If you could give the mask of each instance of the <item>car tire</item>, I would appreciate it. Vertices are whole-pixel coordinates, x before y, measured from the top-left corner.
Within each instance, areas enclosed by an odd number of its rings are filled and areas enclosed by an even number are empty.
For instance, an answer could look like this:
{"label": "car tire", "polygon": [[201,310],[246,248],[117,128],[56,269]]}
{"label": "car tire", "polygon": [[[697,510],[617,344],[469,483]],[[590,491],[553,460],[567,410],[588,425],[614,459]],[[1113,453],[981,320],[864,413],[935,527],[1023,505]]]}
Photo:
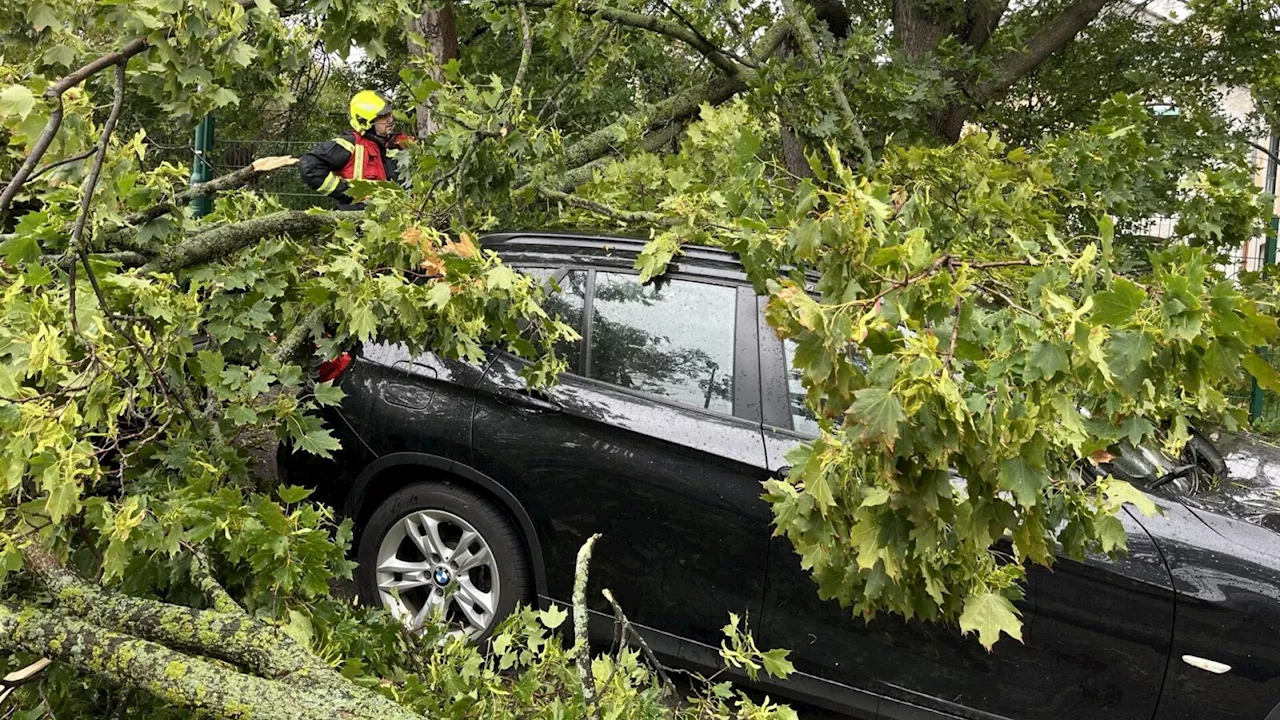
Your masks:
{"label": "car tire", "polygon": [[[472,490],[450,482],[434,482],[409,485],[387,498],[376,508],[362,532],[357,554],[357,583],[360,600],[369,606],[385,608],[412,626],[412,615],[419,617],[428,603],[443,603],[444,609],[434,605],[430,612],[443,612],[455,631],[480,642],[488,638],[495,627],[520,604],[529,604],[532,599],[531,573],[521,533],[508,516],[485,497]],[[459,546],[470,530],[475,532],[492,558],[481,566],[460,571],[442,589],[438,572],[452,573],[450,558],[463,557],[463,564],[484,552],[473,540],[466,549]],[[487,597],[485,577],[489,591],[497,591],[488,608],[483,602],[469,603],[470,599]],[[443,544],[443,557],[429,551],[436,546],[431,537]],[[433,523],[434,533],[427,533],[428,522]],[[411,568],[410,572],[398,573],[392,570]],[[425,579],[428,583],[409,587]],[[479,620],[490,616],[486,624]],[[402,594],[399,586],[408,587]]]}

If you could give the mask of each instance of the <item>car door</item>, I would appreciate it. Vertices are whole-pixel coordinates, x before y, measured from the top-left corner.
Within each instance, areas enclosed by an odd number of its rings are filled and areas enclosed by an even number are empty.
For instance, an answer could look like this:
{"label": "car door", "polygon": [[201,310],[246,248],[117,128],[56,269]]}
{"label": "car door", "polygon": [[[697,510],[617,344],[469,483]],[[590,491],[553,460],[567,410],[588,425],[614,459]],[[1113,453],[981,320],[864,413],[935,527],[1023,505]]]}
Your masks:
{"label": "car door", "polygon": [[584,267],[568,271],[548,306],[579,327],[583,339],[565,348],[573,364],[557,385],[542,393],[528,390],[519,376],[523,361],[499,353],[480,384],[473,422],[473,454],[478,469],[508,485],[540,521],[548,592],[554,600],[570,600],[576,552],[592,533],[602,533],[590,567],[591,607],[609,611],[598,590],[609,587],[633,622],[699,643],[717,645],[729,611],[759,617],[769,535],[767,509],[759,499],[766,472],[759,422],[757,351],[754,296],[748,289],[683,274],[642,285],[633,273]]}
{"label": "car door", "polygon": [[[1031,566],[1026,597],[1018,606],[1022,612],[1024,644],[1005,638],[990,653],[949,625],[907,622],[888,614],[866,623],[832,601],[822,601],[787,539],[775,539],[768,570],[763,644],[793,648],[798,670],[881,695],[875,707],[880,717],[968,717],[1055,720],[1062,718],[1106,718],[1110,720],[1150,720],[1156,708],[1170,641],[1173,601],[1169,574],[1155,546],[1139,523],[1126,511],[1121,518],[1129,534],[1130,555],[1115,561],[1090,556],[1083,564],[1060,557],[1052,570]],[[786,465],[785,452],[816,433],[817,425],[804,403],[804,391],[790,364],[791,349],[770,333],[761,332],[762,414],[770,467],[777,471]]]}

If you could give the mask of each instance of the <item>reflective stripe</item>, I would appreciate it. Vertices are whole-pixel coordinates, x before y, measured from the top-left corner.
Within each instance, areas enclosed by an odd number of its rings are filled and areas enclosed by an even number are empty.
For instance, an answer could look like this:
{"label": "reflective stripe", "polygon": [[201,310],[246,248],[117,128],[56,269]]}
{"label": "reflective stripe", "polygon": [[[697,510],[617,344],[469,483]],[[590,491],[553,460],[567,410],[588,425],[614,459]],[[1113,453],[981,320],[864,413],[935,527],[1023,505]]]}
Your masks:
{"label": "reflective stripe", "polygon": [[334,142],[349,152],[354,152],[354,146],[351,142],[346,140],[342,138],[335,138]]}
{"label": "reflective stripe", "polygon": [[364,180],[365,150],[363,144],[356,144],[354,152],[355,157],[353,171],[353,180]]}
{"label": "reflective stripe", "polygon": [[336,190],[340,182],[340,178],[336,175],[332,173],[329,173],[324,181],[318,189],[318,192],[323,195],[330,195]]}

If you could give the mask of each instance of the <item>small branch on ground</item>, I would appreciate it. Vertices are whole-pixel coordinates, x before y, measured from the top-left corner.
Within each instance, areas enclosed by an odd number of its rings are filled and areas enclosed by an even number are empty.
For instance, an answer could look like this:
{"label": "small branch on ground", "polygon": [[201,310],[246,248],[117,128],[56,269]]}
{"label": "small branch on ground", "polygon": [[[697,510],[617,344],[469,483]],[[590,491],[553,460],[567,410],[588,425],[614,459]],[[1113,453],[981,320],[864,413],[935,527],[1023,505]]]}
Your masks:
{"label": "small branch on ground", "polygon": [[675,687],[666,672],[664,667],[643,638],[628,621],[620,605],[615,599],[610,590],[606,588],[601,591],[614,610],[616,620],[622,626],[622,642],[626,644],[628,635],[634,639],[640,647],[643,654],[654,669],[659,678],[662,685],[662,697],[673,697],[676,693]]}

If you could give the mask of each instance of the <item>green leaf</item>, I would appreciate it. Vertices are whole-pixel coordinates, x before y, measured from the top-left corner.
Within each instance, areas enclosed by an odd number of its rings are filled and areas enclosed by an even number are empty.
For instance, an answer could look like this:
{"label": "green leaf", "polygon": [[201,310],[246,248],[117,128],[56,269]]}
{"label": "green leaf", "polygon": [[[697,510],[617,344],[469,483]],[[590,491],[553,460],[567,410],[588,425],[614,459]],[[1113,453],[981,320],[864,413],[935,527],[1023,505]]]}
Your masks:
{"label": "green leaf", "polygon": [[74,49],[66,45],[59,44],[49,48],[41,57],[43,63],[49,65],[57,65],[63,67],[73,67],[75,64],[76,54]]}
{"label": "green leaf", "polygon": [[557,604],[551,604],[547,609],[543,610],[538,613],[539,619],[543,625],[552,630],[556,629],[563,624],[568,615],[567,611],[562,608]]}
{"label": "green leaf", "polygon": [[795,671],[794,665],[788,660],[789,650],[776,648],[765,652],[761,652],[759,656],[762,664],[766,672],[770,675],[776,678],[784,679]]}
{"label": "green leaf", "polygon": [[1242,363],[1247,372],[1257,380],[1259,386],[1266,390],[1275,391],[1280,391],[1280,374],[1267,360],[1257,353],[1250,353],[1243,359]]}
{"label": "green leaf", "polygon": [[1000,465],[998,473],[998,482],[1001,489],[1011,492],[1020,504],[1025,507],[1030,507],[1038,501],[1041,491],[1050,483],[1047,473],[1032,466],[1025,458],[1019,456],[1003,461]]}
{"label": "green leaf", "polygon": [[35,237],[28,234],[20,234],[0,244],[0,252],[11,265],[34,262],[38,261],[40,256],[40,248]]}
{"label": "green leaf", "polygon": [[1145,515],[1151,516],[1156,514],[1160,511],[1150,497],[1129,483],[1113,477],[1106,480],[1103,489],[1104,494],[1109,502],[1113,504],[1117,509],[1124,504],[1132,504]]}
{"label": "green leaf", "polygon": [[1058,372],[1065,371],[1069,365],[1069,359],[1065,350],[1060,344],[1051,342],[1038,342],[1033,348],[1023,373],[1024,380],[1031,381],[1042,378],[1049,379],[1053,378]]}
{"label": "green leaf", "polygon": [[855,400],[847,413],[859,429],[858,440],[879,440],[891,449],[899,435],[899,424],[907,420],[899,400],[891,393],[881,388],[866,388],[855,393]]}
{"label": "green leaf", "polygon": [[308,452],[324,458],[332,457],[332,452],[341,448],[339,443],[325,428],[308,432],[297,439],[297,447]]}
{"label": "green leaf", "polygon": [[1097,293],[1093,296],[1094,308],[1091,317],[1097,323],[1115,326],[1128,322],[1136,313],[1148,296],[1146,292],[1130,281],[1122,277],[1117,277],[1112,290]]}
{"label": "green leaf", "polygon": [[334,386],[332,382],[323,382],[315,385],[313,393],[316,400],[319,404],[327,406],[334,406],[339,404],[345,396],[345,392],[341,388]]}
{"label": "green leaf", "polygon": [[1115,515],[1108,515],[1098,519],[1095,530],[1101,548],[1104,552],[1109,554],[1126,547],[1127,541],[1127,535],[1121,522]]}
{"label": "green leaf", "polygon": [[256,412],[251,408],[238,404],[229,406],[226,411],[226,417],[233,422],[239,427],[257,422],[258,416]]}
{"label": "green leaf", "polygon": [[313,489],[292,485],[285,485],[276,490],[281,501],[287,504],[295,504],[300,502],[308,497],[313,493]]}
{"label": "green leaf", "polygon": [[443,309],[452,297],[452,291],[448,283],[439,281],[431,286],[427,293],[427,307],[438,310]]}
{"label": "green leaf", "polygon": [[59,25],[60,21],[54,9],[42,3],[36,3],[29,7],[26,17],[36,31],[40,32],[49,27],[55,27]]}
{"label": "green leaf", "polygon": [[979,641],[989,652],[999,639],[1001,631],[1020,642],[1022,642],[1021,623],[1018,618],[1019,612],[1006,597],[992,592],[985,592],[967,597],[959,621],[960,628],[966,634],[977,632]]}

